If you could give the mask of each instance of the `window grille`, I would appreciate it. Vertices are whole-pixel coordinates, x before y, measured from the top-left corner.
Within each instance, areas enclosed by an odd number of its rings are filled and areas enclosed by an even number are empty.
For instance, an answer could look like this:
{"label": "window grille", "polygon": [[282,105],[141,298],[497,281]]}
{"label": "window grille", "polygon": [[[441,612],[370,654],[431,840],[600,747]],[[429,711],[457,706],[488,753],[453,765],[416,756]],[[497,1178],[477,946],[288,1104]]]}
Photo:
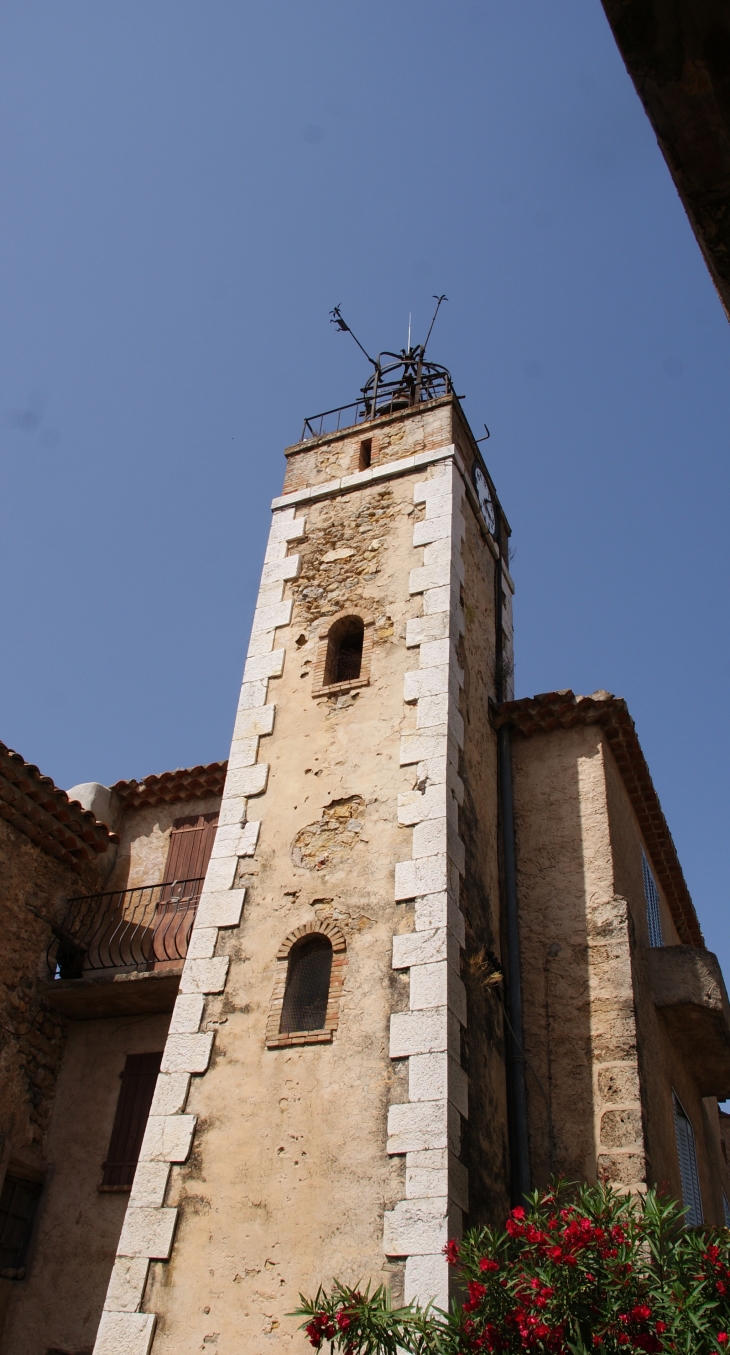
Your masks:
{"label": "window grille", "polygon": [[642,849],[642,864],[644,888],[645,895],[650,946],[655,948],[664,946],[661,923],[659,893],[652,872],[645,855]]}
{"label": "window grille", "polygon": [[335,647],[331,665],[332,675],[330,681],[336,683],[356,680],[360,677],[362,662],[364,634],[364,627],[363,622],[353,618],[353,626],[339,637],[333,637],[333,643]]}
{"label": "window grille", "polygon": [[[27,1249],[30,1239],[39,1198],[42,1190],[41,1183],[19,1178],[7,1172],[0,1196],[0,1273],[10,1271],[23,1271]],[[8,1276],[6,1278],[24,1278],[21,1274]]]}
{"label": "window grille", "polygon": [[700,1226],[704,1222],[697,1164],[693,1126],[677,1096],[673,1092],[674,1121],[681,1180],[683,1201],[688,1210],[684,1216],[688,1226]]}
{"label": "window grille", "polygon": [[723,1192],[723,1207],[725,1227],[730,1228],[730,1204],[724,1191]]}
{"label": "window grille", "polygon": [[127,1056],[123,1074],[107,1158],[103,1166],[102,1188],[109,1190],[126,1190],[131,1188],[151,1105],[162,1056],[162,1051],[158,1052]]}
{"label": "window grille", "polygon": [[324,1029],[329,995],[333,951],[331,943],[325,935],[315,934],[295,945],[290,954],[286,986],[279,1030],[280,1034],[318,1030]]}

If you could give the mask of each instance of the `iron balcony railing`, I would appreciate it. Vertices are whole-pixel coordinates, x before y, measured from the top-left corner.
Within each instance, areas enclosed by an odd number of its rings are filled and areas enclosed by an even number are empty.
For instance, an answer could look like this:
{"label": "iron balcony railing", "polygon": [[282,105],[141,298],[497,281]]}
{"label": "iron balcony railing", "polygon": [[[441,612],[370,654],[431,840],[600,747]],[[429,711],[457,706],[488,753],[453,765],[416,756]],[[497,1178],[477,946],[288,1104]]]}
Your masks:
{"label": "iron balcony railing", "polygon": [[371,379],[372,387],[359,399],[353,403],[305,418],[301,438],[302,442],[364,422],[402,411],[415,405],[450,394],[453,389],[449,373],[443,369],[430,375],[428,380],[400,380],[391,382],[387,380],[387,368]]}
{"label": "iron balcony railing", "polygon": [[49,968],[54,977],[60,979],[77,979],[110,969],[139,970],[165,969],[186,957],[190,935],[203,885],[203,878],[151,885],[124,891],[114,891],[70,899],[67,913],[61,925],[56,928],[48,953]]}

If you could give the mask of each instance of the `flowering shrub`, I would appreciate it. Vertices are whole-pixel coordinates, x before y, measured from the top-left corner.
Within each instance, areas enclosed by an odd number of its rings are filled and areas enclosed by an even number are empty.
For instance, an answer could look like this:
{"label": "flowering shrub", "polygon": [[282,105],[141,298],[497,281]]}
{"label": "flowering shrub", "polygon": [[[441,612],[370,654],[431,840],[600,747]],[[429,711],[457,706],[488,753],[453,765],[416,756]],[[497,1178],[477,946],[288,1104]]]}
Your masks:
{"label": "flowering shrub", "polygon": [[642,1198],[620,1196],[605,1186],[583,1187],[572,1193],[558,1184],[512,1211],[503,1230],[478,1229],[444,1247],[447,1263],[454,1268],[462,1298],[448,1314],[434,1308],[390,1307],[385,1289],[362,1293],[336,1283],[330,1294],[320,1289],[313,1302],[303,1299],[297,1312],[312,1346],[351,1355],[470,1355],[477,1352],[532,1352],[537,1355],[624,1355],[634,1351],[703,1355],[730,1350],[730,1231],[723,1229],[690,1230],[683,1226],[683,1209],[652,1191]]}

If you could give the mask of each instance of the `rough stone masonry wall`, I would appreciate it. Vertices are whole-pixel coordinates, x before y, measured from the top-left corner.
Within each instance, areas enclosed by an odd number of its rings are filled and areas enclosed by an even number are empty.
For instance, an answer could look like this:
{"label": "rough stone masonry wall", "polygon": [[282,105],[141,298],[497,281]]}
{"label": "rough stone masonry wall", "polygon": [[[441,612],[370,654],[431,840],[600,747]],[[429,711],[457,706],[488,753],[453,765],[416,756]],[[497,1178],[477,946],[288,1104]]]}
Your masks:
{"label": "rough stone masonry wall", "polygon": [[[403,707],[406,620],[414,608],[406,584],[412,563],[412,485],[420,458],[415,457],[274,502],[274,517],[241,695],[219,828],[98,1338],[96,1353],[148,1352],[157,1312],[161,1315],[155,1350],[177,1354],[234,1338],[288,1350],[294,1324],[283,1316],[296,1302],[296,1291],[337,1273],[355,1283],[365,1273],[396,1280],[398,1269],[382,1257],[381,1215],[403,1195],[403,1148],[387,1159],[385,1118],[389,1099],[404,1100],[402,1060],[390,1066],[387,1047],[388,1015],[408,1001],[401,978],[388,967],[394,931],[413,926],[413,908],[393,900],[393,869],[399,856],[398,795],[414,785],[410,758],[398,766],[400,726],[412,723],[412,706]],[[331,920],[348,936],[346,980],[337,1034],[332,1044],[269,1050],[264,1041],[280,944],[310,918]],[[321,618],[340,600],[338,574],[330,570],[332,514],[341,503],[340,539],[348,542],[351,514],[361,512],[354,490],[366,494],[369,508],[359,520],[373,561],[363,573],[343,567],[342,578],[352,584],[347,604],[383,602],[373,650],[371,686],[351,695],[312,700],[311,670]],[[436,834],[415,869],[435,867],[436,895],[419,906],[420,943],[438,942],[416,977],[441,983],[440,932],[446,932],[446,878],[437,877],[444,838],[439,817],[424,832]],[[448,640],[440,607],[451,590],[433,582],[444,569],[431,563],[421,581],[432,604],[424,625]],[[353,845],[343,862],[339,837],[330,853],[318,845],[345,820],[336,810],[356,795],[366,808],[346,817]],[[411,695],[427,723],[416,739],[437,740],[438,691]],[[437,791],[445,785],[447,750],[444,741],[422,767]],[[425,649],[424,678],[440,680],[444,665]],[[425,990],[422,1016],[444,1024],[447,1008],[433,1010]],[[441,520],[449,497],[443,483],[431,501]],[[451,454],[445,447],[420,459],[424,467]],[[170,1256],[179,1206],[179,1234],[169,1266],[157,1264]],[[248,817],[252,796],[260,797],[256,820]],[[441,1163],[422,1164],[444,1182]],[[192,1156],[188,1157],[196,1114],[199,1122]],[[434,554],[444,551],[438,522]],[[295,516],[297,502],[307,505],[307,518]],[[392,499],[382,497],[384,482],[391,481]],[[288,543],[302,543],[297,555],[288,555]],[[268,693],[275,679],[276,708]],[[266,762],[258,761],[263,736]]]}
{"label": "rough stone masonry wall", "polygon": [[544,1185],[555,1171],[572,1179],[605,1180],[625,1189],[643,1189],[646,1177],[641,1113],[628,906],[615,889],[604,766],[605,749],[600,729],[591,726],[525,738],[513,735],[522,980],[532,1176],[537,1185]]}

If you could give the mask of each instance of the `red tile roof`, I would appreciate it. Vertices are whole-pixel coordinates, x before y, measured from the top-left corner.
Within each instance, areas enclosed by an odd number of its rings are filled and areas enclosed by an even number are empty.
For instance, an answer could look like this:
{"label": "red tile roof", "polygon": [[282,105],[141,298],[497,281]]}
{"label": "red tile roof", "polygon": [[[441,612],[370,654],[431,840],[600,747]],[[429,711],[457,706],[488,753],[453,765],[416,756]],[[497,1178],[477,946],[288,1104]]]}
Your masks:
{"label": "red tile roof", "polygon": [[227,767],[227,760],[145,777],[142,781],[130,780],[117,782],[112,788],[121,798],[127,807],[153,806],[165,803],[175,803],[218,796],[222,796]]}
{"label": "red tile roof", "polygon": [[110,844],[118,842],[118,837],[104,824],[96,820],[92,812],[84,809],[77,801],[70,801],[65,791],[57,787],[49,777],[43,776],[35,765],[30,764],[0,741],[0,816],[33,841],[45,852],[77,870],[98,853],[104,853]]}
{"label": "red tile roof", "polygon": [[496,728],[507,723],[527,737],[539,732],[547,733],[582,725],[597,724],[601,726],[619,769],[638,821],[653,866],[663,890],[682,943],[700,946],[704,943],[699,923],[683,873],[676,849],[625,701],[601,690],[588,697],[576,696],[570,689],[504,703],[493,707],[493,722]]}

